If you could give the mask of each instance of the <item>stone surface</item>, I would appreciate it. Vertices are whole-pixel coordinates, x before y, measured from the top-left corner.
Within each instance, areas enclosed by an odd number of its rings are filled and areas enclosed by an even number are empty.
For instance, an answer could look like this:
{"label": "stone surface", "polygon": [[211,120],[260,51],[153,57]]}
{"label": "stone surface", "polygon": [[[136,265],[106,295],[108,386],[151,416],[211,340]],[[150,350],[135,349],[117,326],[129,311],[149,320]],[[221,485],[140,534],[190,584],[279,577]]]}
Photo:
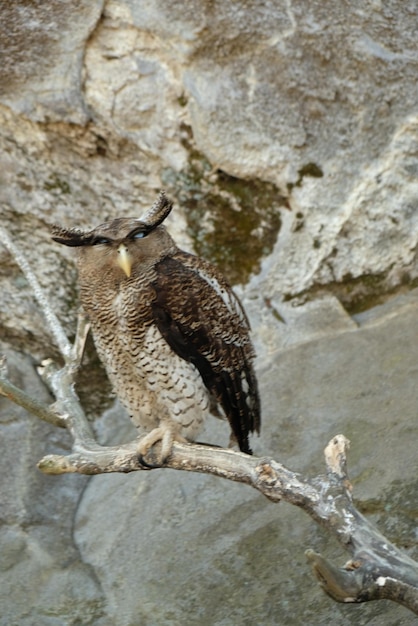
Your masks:
{"label": "stone surface", "polygon": [[[308,546],[344,563],[346,556],[303,513],[286,504],[273,505],[248,488],[207,476],[160,470],[144,474],[97,476],[88,481],[72,475],[63,478],[45,477],[36,472],[35,463],[46,452],[63,450],[69,444],[66,435],[27,417],[4,399],[2,432],[8,453],[2,455],[2,556],[0,576],[4,626],[13,623],[77,624],[81,614],[84,623],[122,626],[180,623],[231,626],[237,623],[289,624],[328,624],[333,620],[341,624],[418,624],[405,609],[383,602],[357,607],[333,604],[317,587],[302,556]],[[415,508],[417,462],[414,429],[417,401],[418,352],[415,337],[418,308],[418,290],[357,317],[351,324],[320,334],[308,333],[294,344],[277,350],[259,369],[264,410],[262,437],[253,441],[255,454],[268,454],[295,469],[313,474],[323,470],[322,450],[328,439],[342,431],[352,440],[349,467],[357,504],[389,538],[417,558]],[[107,411],[97,425],[100,440],[116,443],[133,437],[133,428],[117,406]],[[10,359],[13,380],[41,399],[45,396],[32,368],[21,355]],[[228,438],[226,424],[213,419],[202,439],[222,444]],[[312,309],[312,329],[317,327],[317,310]],[[26,453],[17,466],[16,449]],[[10,481],[10,466],[19,468]],[[20,579],[16,597],[15,579]],[[304,328],[309,326],[307,312]]]}
{"label": "stone surface", "polygon": [[[338,431],[352,439],[350,467],[360,505],[394,541],[416,555],[415,492],[416,293],[418,234],[418,92],[416,88],[418,7],[413,0],[361,3],[238,0],[232,3],[192,0],[186,4],[167,0],[124,0],[30,3],[19,0],[2,6],[0,66],[0,219],[25,254],[69,335],[74,332],[77,303],[76,277],[71,250],[50,243],[49,223],[86,227],[115,216],[140,215],[163,185],[176,202],[169,228],[182,246],[210,255],[237,284],[253,325],[263,397],[264,427],[254,452],[268,452],[297,470],[321,471],[323,446]],[[34,466],[41,455],[70,445],[66,434],[36,421],[1,399],[2,456],[0,594],[1,626],[19,624],[126,626],[179,623],[228,625],[237,624],[412,624],[409,612],[382,602],[367,606],[337,606],[320,593],[303,560],[307,546],[335,556],[335,546],[297,509],[269,504],[245,488],[207,477],[158,472],[143,475],[98,477],[88,483],[79,477],[51,478],[40,475]],[[0,245],[0,337],[9,352],[13,380],[47,401],[32,364],[56,353],[36,300],[12,257]],[[90,415],[105,413],[96,424],[102,438],[113,442],[130,438],[132,431],[117,407],[110,409],[109,390],[90,344],[79,387]],[[227,437],[223,424],[213,420],[206,438],[224,445]]]}
{"label": "stone surface", "polygon": [[[184,622],[197,625],[272,624],[417,624],[408,612],[388,603],[374,603],[359,607],[335,605],[316,586],[304,561],[304,550],[310,547],[344,563],[346,557],[302,512],[286,504],[274,505],[242,485],[232,484],[212,477],[169,471],[156,471],[142,475],[93,477],[84,493],[76,516],[75,535],[82,557],[96,572],[106,597],[112,622],[121,626],[132,624],[168,624]],[[260,371],[264,423],[261,437],[253,441],[254,454],[269,454],[286,465],[311,474],[323,472],[323,448],[332,436],[343,431],[351,441],[349,468],[357,503],[395,543],[406,546],[411,556],[418,557],[415,535],[414,498],[410,495],[416,487],[417,460],[414,433],[418,392],[416,381],[418,366],[418,349],[414,339],[418,312],[418,291],[399,302],[378,309],[358,326],[347,327],[279,350]],[[225,444],[227,426],[213,419],[202,440]],[[113,438],[119,416],[107,413],[104,431]],[[106,542],[97,530],[105,524]],[[312,313],[313,326],[317,324],[316,312]]]}
{"label": "stone surface", "polygon": [[0,53],[1,79],[0,97],[2,102],[18,112],[40,121],[54,120],[78,123],[86,123],[88,117],[82,94],[82,71],[85,46],[91,32],[97,23],[103,6],[103,0],[79,0],[74,6],[55,0],[51,0],[47,3],[37,2],[32,3],[22,2],[3,3],[0,33],[2,44]]}
{"label": "stone surface", "polygon": [[[0,396],[0,427],[1,431],[0,480],[1,505],[0,510],[0,626],[43,624],[52,626],[100,625],[105,600],[95,573],[91,567],[82,561],[73,536],[74,516],[78,501],[87,481],[85,477],[77,476],[53,478],[41,474],[36,468],[37,461],[48,452],[65,453],[69,450],[70,440],[67,433],[32,418],[23,410]],[[51,400],[36,373],[34,362],[24,354],[6,351],[10,378],[14,384],[23,388],[41,402],[47,403]]]}

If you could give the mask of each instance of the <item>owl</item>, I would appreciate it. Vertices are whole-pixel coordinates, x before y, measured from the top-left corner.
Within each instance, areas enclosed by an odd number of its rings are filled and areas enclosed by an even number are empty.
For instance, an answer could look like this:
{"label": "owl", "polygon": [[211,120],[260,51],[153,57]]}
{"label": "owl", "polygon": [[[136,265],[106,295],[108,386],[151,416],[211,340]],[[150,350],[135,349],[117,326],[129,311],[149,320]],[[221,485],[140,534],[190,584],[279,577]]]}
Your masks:
{"label": "owl", "polygon": [[156,202],[142,218],[120,218],[104,223],[90,231],[69,230],[56,226],[52,227],[52,239],[58,243],[77,248],[77,261],[81,304],[90,320],[96,349],[116,393],[142,435],[138,445],[138,457],[142,460],[152,445],[161,441],[160,461],[162,465],[170,454],[173,441],[194,442],[198,436],[209,414],[218,412],[230,422],[232,443],[237,443],[241,451],[250,454],[249,434],[260,429],[260,403],[257,382],[253,366],[254,352],[249,333],[249,324],[241,303],[219,271],[207,261],[178,248],[163,224],[172,209],[171,203],[162,191]]}

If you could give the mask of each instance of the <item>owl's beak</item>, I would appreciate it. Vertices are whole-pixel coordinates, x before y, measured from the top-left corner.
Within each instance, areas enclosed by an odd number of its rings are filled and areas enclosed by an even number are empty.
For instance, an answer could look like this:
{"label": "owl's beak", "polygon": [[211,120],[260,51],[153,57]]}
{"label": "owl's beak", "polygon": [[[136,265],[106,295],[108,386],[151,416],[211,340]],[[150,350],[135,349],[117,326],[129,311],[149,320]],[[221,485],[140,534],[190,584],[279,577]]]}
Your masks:
{"label": "owl's beak", "polygon": [[118,253],[118,257],[117,262],[119,266],[125,273],[129,278],[131,274],[132,262],[132,258],[127,248],[124,244],[120,244],[117,251]]}

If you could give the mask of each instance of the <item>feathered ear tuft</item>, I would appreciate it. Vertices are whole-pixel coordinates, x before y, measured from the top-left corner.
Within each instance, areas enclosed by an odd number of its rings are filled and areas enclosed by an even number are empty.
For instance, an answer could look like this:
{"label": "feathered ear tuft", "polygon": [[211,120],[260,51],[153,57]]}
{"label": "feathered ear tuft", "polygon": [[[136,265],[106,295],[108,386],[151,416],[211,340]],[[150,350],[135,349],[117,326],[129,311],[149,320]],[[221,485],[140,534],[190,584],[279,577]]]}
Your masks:
{"label": "feathered ear tuft", "polygon": [[141,220],[150,230],[152,230],[161,224],[166,218],[172,210],[173,204],[165,195],[164,191],[161,191],[157,199]]}
{"label": "feathered ear tuft", "polygon": [[66,229],[56,225],[52,225],[51,230],[51,235],[53,240],[61,244],[68,246],[75,247],[79,246],[90,245],[92,238],[91,233],[87,233],[83,231],[75,229]]}

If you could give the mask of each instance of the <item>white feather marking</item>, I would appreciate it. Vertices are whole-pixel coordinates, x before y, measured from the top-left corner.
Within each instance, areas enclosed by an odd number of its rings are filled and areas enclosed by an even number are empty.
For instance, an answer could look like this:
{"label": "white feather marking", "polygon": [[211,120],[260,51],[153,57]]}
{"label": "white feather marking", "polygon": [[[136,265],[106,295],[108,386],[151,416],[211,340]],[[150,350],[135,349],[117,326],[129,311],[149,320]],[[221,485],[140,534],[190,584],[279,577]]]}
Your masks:
{"label": "white feather marking", "polygon": [[221,297],[224,303],[227,307],[230,313],[238,315],[241,321],[246,325],[247,321],[244,313],[242,309],[236,296],[232,292],[221,286],[215,276],[211,276],[206,273],[202,268],[199,268],[198,272],[201,277],[213,288],[217,295]]}

